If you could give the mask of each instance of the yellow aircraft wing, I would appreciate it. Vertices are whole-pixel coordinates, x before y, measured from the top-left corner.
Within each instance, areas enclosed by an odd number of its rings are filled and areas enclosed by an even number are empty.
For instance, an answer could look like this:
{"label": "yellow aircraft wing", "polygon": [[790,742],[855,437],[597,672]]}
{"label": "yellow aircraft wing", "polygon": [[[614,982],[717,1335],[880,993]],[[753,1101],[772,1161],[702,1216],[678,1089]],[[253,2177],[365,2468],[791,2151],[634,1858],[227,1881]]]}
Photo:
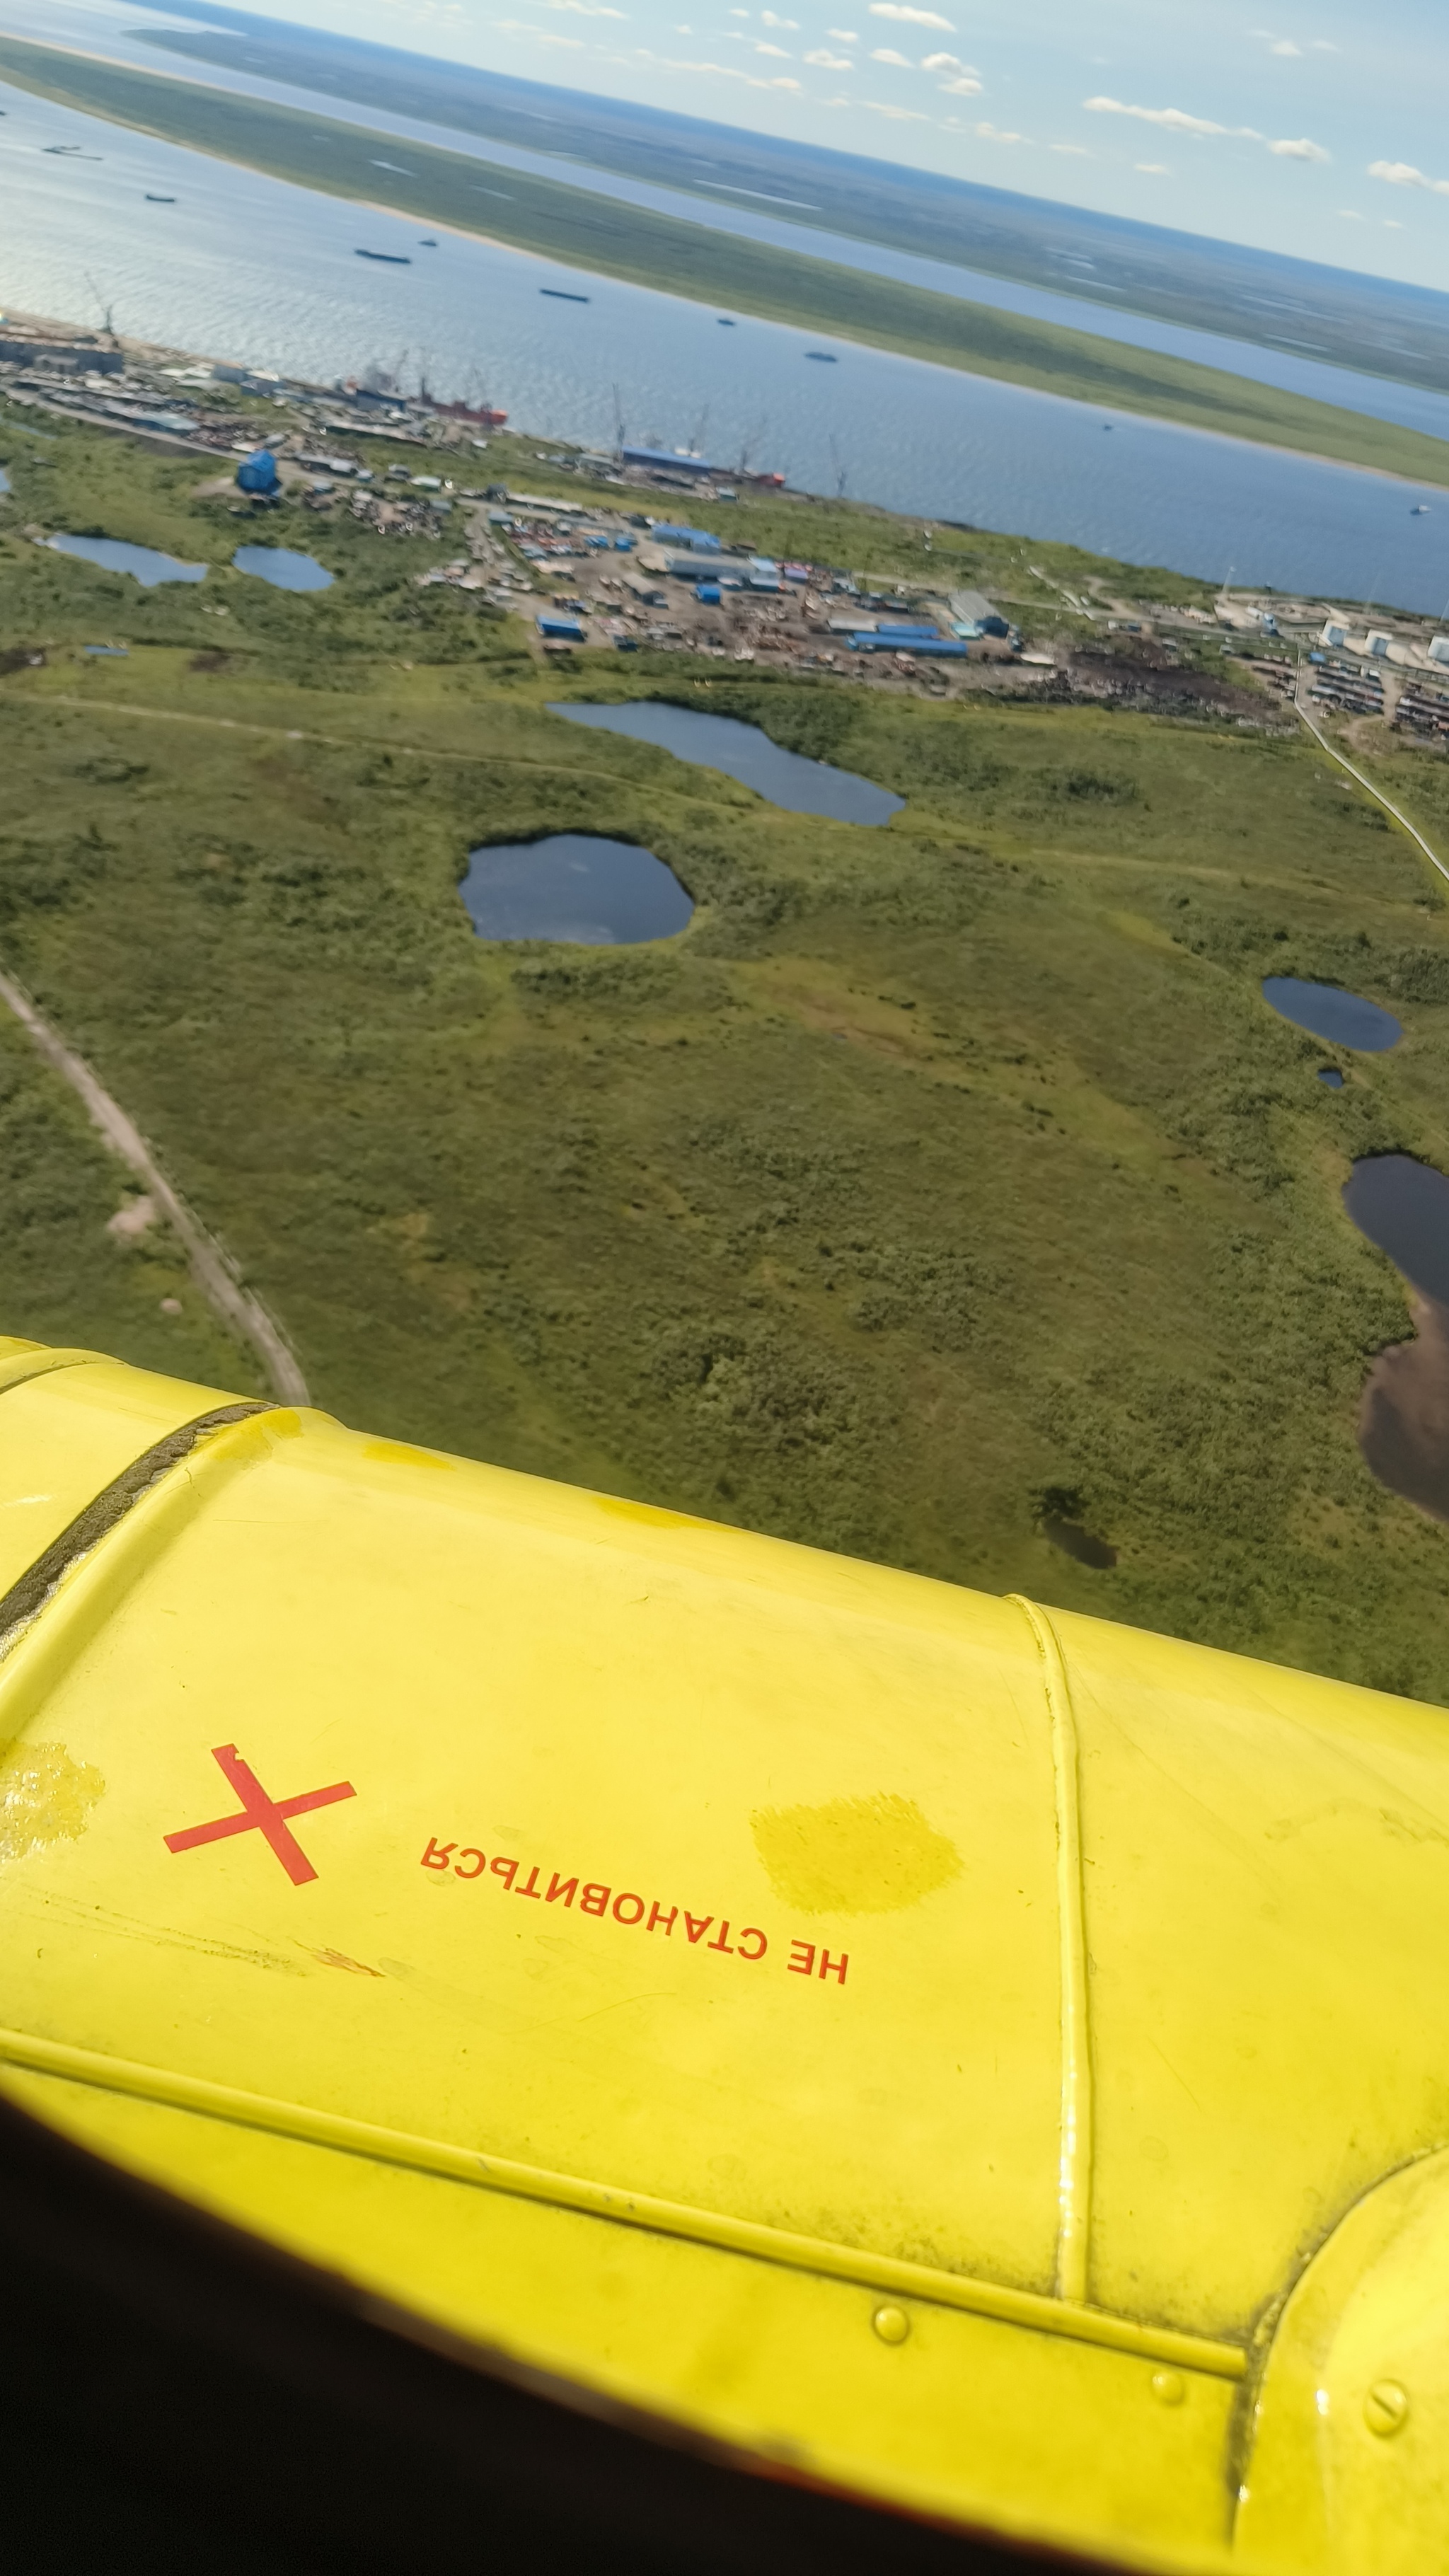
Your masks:
{"label": "yellow aircraft wing", "polygon": [[0,2088],[15,2106],[100,2159],[333,2276],[415,2329],[742,2461],[934,2522],[1149,2568],[1418,2573],[1449,2547],[1449,1729],[1440,1711],[1155,1636],[975,1593],[421,1450],[74,1353],[0,1340]]}

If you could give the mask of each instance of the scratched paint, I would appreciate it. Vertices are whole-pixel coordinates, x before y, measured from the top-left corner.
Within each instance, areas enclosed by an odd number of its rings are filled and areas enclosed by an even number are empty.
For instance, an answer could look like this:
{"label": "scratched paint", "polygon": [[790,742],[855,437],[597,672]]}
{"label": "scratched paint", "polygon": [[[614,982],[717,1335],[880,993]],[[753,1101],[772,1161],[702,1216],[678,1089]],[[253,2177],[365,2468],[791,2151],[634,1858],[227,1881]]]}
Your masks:
{"label": "scratched paint", "polygon": [[58,1841],[79,1839],[107,1783],[97,1767],[73,1760],[59,1744],[33,1744],[13,1739],[0,1744],[0,1863],[24,1859]]}
{"label": "scratched paint", "polygon": [[750,1822],[757,1851],[775,1892],[801,1912],[845,1914],[890,1912],[907,1908],[959,1876],[962,1864],[956,1846],[932,1828],[916,1802],[884,1792],[875,1796],[834,1800],[820,1806],[756,1811]]}

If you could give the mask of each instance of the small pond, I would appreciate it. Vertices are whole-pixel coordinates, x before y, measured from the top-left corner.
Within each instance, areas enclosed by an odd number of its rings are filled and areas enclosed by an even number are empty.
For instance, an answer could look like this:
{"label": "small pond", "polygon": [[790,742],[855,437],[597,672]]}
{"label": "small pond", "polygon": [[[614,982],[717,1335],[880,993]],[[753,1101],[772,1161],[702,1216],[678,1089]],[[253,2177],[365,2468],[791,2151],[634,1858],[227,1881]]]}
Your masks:
{"label": "small pond", "polygon": [[674,936],[685,928],[694,911],[693,901],[669,868],[642,846],[594,835],[566,833],[520,844],[489,845],[474,850],[459,892],[480,937],[498,941],[539,940],[590,945],[632,944]]}
{"label": "small pond", "polygon": [[130,574],[146,587],[169,582],[198,583],[206,578],[207,565],[183,563],[158,550],[104,537],[58,534],[47,540],[52,549],[111,570]]}
{"label": "small pond", "polygon": [[0,465],[0,494],[8,494],[11,488],[7,472],[4,467]]}
{"label": "small pond", "polygon": [[1344,1086],[1345,1077],[1338,1067],[1319,1067],[1317,1077],[1321,1083],[1333,1090],[1341,1090]]}
{"label": "small pond", "polygon": [[884,825],[905,801],[864,778],[781,748],[758,726],[707,712],[647,701],[610,705],[558,701],[548,711],[566,720],[653,744],[692,764],[715,769],[746,785],[783,810],[869,826]]}
{"label": "small pond", "polygon": [[1389,1257],[1410,1283],[1423,1294],[1449,1307],[1449,1177],[1407,1155],[1388,1154],[1358,1160],[1342,1190],[1344,1206],[1355,1225]]}
{"label": "small pond", "polygon": [[232,558],[233,566],[243,573],[259,578],[280,589],[292,592],[306,592],[320,590],[332,585],[335,576],[306,552],[278,547],[249,545],[238,548]]}
{"label": "small pond", "polygon": [[1052,1545],[1078,1563],[1094,1570],[1110,1570],[1118,1563],[1118,1552],[1112,1545],[1077,1522],[1049,1515],[1041,1523],[1043,1534]]}
{"label": "small pond", "polygon": [[1363,1052],[1384,1052],[1397,1044],[1402,1035],[1402,1026],[1392,1014],[1366,999],[1341,988],[1284,976],[1264,977],[1261,989],[1270,1006],[1282,1017],[1319,1038]]}
{"label": "small pond", "polygon": [[1360,1452],[1379,1482],[1434,1517],[1449,1522],[1449,1178],[1408,1156],[1391,1154],[1358,1160],[1342,1192],[1345,1208],[1356,1226],[1391,1259],[1415,1292],[1415,1337],[1380,1352],[1365,1384],[1358,1426]]}

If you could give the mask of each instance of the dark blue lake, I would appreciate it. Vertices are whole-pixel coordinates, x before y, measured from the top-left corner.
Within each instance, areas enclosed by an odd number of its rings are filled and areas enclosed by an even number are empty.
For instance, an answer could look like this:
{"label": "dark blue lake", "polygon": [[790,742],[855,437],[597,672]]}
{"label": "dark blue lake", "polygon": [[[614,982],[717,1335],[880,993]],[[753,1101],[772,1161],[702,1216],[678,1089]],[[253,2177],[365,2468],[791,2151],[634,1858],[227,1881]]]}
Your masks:
{"label": "dark blue lake", "polygon": [[1449,1177],[1405,1154],[1388,1154],[1357,1160],[1342,1191],[1344,1207],[1358,1229],[1380,1248],[1420,1293],[1449,1308]]}
{"label": "dark blue lake", "polygon": [[198,583],[206,578],[206,563],[185,563],[155,549],[105,537],[58,534],[47,540],[52,549],[111,570],[129,574],[145,587],[170,582]]}
{"label": "dark blue lake", "polygon": [[682,760],[719,771],[748,786],[783,810],[869,826],[881,825],[903,806],[903,799],[861,777],[781,748],[758,726],[707,712],[647,701],[620,704],[552,703],[548,711],[573,723],[609,731],[662,748]]}
{"label": "dark blue lake", "polygon": [[519,844],[487,845],[474,850],[459,892],[480,937],[497,941],[541,940],[588,945],[635,944],[676,935],[686,927],[694,911],[693,901],[667,865],[641,846],[600,836],[568,833]]}
{"label": "dark blue lake", "polygon": [[292,592],[318,591],[332,585],[334,576],[310,555],[300,551],[278,547],[249,545],[238,548],[232,558],[234,567],[245,574],[260,578],[275,587]]}
{"label": "dark blue lake", "polygon": [[1273,975],[1262,980],[1262,993],[1272,1008],[1292,1024],[1326,1040],[1362,1052],[1383,1052],[1395,1046],[1403,1034],[1401,1025],[1392,1014],[1372,1002],[1339,987]]}

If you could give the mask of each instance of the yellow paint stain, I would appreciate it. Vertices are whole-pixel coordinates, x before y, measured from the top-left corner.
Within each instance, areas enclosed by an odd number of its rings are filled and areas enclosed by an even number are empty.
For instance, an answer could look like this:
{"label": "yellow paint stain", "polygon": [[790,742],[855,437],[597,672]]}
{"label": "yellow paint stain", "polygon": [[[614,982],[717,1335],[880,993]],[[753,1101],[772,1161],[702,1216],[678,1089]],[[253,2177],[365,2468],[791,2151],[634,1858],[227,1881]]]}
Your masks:
{"label": "yellow paint stain", "polygon": [[409,1465],[451,1472],[454,1462],[446,1456],[406,1444],[375,1437],[364,1444],[363,1455],[367,1460],[385,1464]]}
{"label": "yellow paint stain", "polygon": [[758,1853],[776,1894],[800,1912],[848,1914],[882,1913],[907,1908],[957,1877],[963,1865],[955,1844],[932,1828],[915,1801],[883,1792],[869,1797],[835,1800],[822,1805],[756,1811],[750,1822]]}
{"label": "yellow paint stain", "polygon": [[625,1498],[597,1494],[589,1497],[601,1511],[651,1527],[717,1529],[721,1524],[701,1518]]}
{"label": "yellow paint stain", "polygon": [[0,1741],[0,1863],[24,1859],[56,1841],[78,1839],[86,1829],[90,1812],[106,1789],[103,1775],[94,1766],[74,1761],[60,1745]]}

